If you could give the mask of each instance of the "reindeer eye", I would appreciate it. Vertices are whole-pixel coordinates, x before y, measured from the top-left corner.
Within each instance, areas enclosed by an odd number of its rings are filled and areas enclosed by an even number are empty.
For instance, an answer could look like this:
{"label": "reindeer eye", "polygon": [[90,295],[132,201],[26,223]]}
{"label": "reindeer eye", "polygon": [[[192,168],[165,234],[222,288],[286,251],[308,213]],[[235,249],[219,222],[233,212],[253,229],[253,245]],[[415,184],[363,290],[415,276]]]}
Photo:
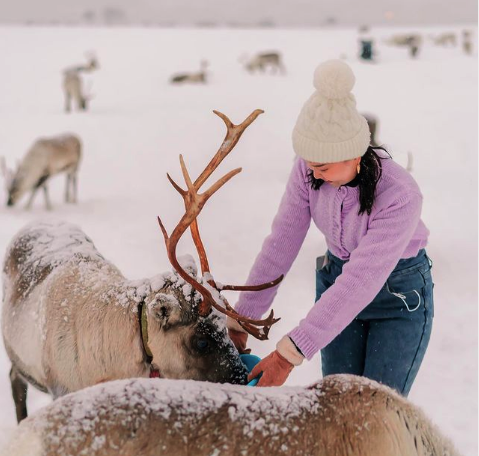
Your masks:
{"label": "reindeer eye", "polygon": [[209,344],[210,345],[208,340],[203,338],[200,338],[196,340],[196,348],[201,351],[205,351],[209,348]]}

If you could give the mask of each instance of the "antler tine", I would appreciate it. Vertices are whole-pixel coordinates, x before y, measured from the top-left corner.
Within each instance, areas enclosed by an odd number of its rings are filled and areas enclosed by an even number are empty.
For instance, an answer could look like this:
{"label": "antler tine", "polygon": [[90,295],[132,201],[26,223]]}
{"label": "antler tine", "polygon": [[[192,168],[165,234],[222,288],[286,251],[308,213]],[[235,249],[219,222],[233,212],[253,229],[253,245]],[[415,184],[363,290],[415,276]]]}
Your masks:
{"label": "antler tine", "polygon": [[[250,319],[240,315],[232,308],[224,297],[223,298],[226,309],[227,310],[235,314],[236,316],[232,316],[240,325],[244,329],[250,334],[256,338],[260,340],[267,340],[270,329],[273,324],[280,320],[280,318],[274,318],[274,313],[272,309],[267,318],[263,320],[256,320]],[[257,326],[263,326],[262,328],[258,328]]]}
{"label": "antler tine", "polygon": [[257,285],[248,285],[242,286],[228,285],[224,285],[221,287],[221,291],[227,291],[225,290],[234,291],[259,291],[273,287],[279,284],[283,279],[284,275],[279,276],[279,277],[272,281]]}
{"label": "antler tine", "polygon": [[199,189],[212,173],[235,146],[246,129],[260,114],[264,113],[264,111],[256,108],[240,125],[234,125],[226,115],[218,111],[214,110],[213,112],[223,120],[227,129],[226,135],[220,147],[215,155],[204,170],[196,180],[194,184],[196,189]]}

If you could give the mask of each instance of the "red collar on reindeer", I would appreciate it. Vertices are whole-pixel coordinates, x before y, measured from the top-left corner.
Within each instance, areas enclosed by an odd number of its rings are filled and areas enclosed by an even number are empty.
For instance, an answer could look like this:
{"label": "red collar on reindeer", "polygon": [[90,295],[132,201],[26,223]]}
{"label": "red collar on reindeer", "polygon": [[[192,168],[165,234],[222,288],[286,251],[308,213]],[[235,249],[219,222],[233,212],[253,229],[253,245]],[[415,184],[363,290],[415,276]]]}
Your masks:
{"label": "red collar on reindeer", "polygon": [[152,353],[148,345],[148,331],[147,310],[143,299],[138,306],[138,312],[140,331],[142,342],[143,351],[144,357],[145,362],[149,365],[150,369],[149,378],[161,378],[160,372],[158,368],[152,363],[153,357]]}

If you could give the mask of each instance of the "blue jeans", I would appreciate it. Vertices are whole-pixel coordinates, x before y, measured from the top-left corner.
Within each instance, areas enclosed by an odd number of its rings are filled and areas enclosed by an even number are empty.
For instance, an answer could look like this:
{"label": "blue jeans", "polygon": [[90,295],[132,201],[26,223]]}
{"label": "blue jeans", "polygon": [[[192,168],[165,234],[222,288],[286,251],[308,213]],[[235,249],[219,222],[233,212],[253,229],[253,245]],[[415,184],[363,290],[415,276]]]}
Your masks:
{"label": "blue jeans", "polygon": [[[323,376],[339,373],[348,373],[368,377],[396,389],[402,395],[407,396],[420,367],[428,345],[432,328],[433,316],[433,285],[431,273],[432,263],[423,248],[416,257],[400,260],[397,265],[376,297],[330,344],[321,350],[322,368]],[[328,263],[316,272],[316,302],[323,292],[328,289],[342,272],[342,267],[346,262],[327,252]]]}

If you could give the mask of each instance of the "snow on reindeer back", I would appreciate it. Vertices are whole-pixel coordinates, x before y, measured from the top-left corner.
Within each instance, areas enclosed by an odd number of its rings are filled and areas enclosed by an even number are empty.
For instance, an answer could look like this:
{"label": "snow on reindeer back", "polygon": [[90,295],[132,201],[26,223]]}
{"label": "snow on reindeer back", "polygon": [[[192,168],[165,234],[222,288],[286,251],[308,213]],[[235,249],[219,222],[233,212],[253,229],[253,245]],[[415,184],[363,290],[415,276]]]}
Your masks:
{"label": "snow on reindeer back", "polygon": [[[7,256],[14,256],[22,285],[23,295],[27,296],[33,288],[51,272],[73,261],[78,268],[82,281],[87,281],[89,290],[99,289],[103,291],[101,299],[106,302],[113,302],[126,308],[131,308],[132,312],[137,312],[137,305],[151,293],[167,289],[178,289],[186,301],[192,304],[200,302],[200,295],[175,271],[168,271],[150,278],[137,280],[127,280],[115,266],[107,260],[99,253],[91,239],[76,225],[59,220],[49,219],[32,222],[27,225],[17,233],[7,250]],[[197,269],[194,259],[189,255],[185,255],[177,259],[188,274],[196,277]],[[181,305],[172,294],[169,301]],[[77,292],[81,293],[81,286],[79,282]],[[105,283],[110,285],[105,288]]]}
{"label": "snow on reindeer back", "polygon": [[77,226],[57,220],[38,220],[27,225],[18,232],[8,247],[5,259],[4,272],[7,276],[11,271],[12,267],[18,271],[18,280],[21,284],[20,288],[25,296],[55,268],[70,261],[75,256],[84,258],[104,260],[94,246],[92,241]]}
{"label": "snow on reindeer back", "polygon": [[34,265],[41,266],[51,265],[53,268],[66,262],[76,255],[86,258],[98,259],[102,260],[104,259],[96,249],[92,241],[83,232],[78,226],[58,220],[40,220],[30,223],[20,230],[11,242],[7,250],[18,249],[20,254],[21,266],[33,263]]}
{"label": "snow on reindeer back", "polygon": [[[181,432],[182,428],[199,422],[220,412],[224,421],[241,425],[243,434],[250,438],[256,432],[268,437],[280,436],[289,433],[297,433],[300,439],[301,429],[297,426],[288,427],[288,420],[319,411],[318,391],[297,387],[265,388],[247,388],[243,386],[184,380],[152,379],[128,379],[109,382],[90,387],[59,399],[49,406],[42,409],[21,424],[14,439],[18,440],[34,431],[41,434],[46,447],[61,449],[65,456],[70,455],[69,449],[76,449],[84,454],[101,454],[102,445],[119,444],[120,448],[140,430],[165,420],[168,433]],[[112,442],[112,429],[120,440]],[[198,426],[198,436],[202,427]]]}

